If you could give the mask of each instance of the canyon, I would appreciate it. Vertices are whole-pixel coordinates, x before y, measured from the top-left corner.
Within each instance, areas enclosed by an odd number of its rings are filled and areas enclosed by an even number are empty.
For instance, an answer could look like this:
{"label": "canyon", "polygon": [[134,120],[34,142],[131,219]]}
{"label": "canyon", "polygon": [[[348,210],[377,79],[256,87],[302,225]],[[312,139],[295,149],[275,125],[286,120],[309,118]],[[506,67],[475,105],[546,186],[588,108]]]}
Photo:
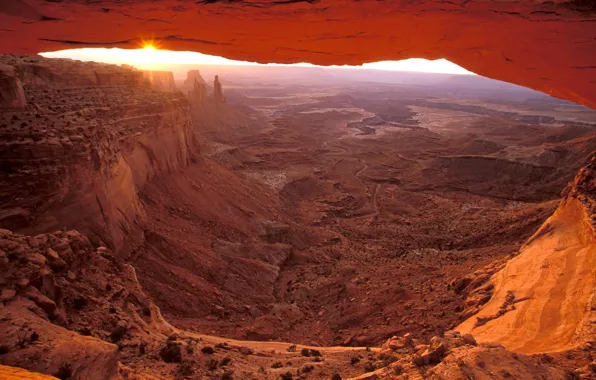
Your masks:
{"label": "canyon", "polygon": [[0,375],[8,378],[141,379],[170,378],[261,379],[580,378],[594,377],[594,266],[596,116],[593,110],[521,88],[484,79],[444,75],[347,73],[318,68],[193,68],[177,84],[171,71],[147,73],[131,67],[20,55],[0,56],[0,114],[1,152],[0,203],[0,284]]}
{"label": "canyon", "polygon": [[29,54],[0,56],[0,319],[0,377],[42,379],[395,379],[556,379],[595,378],[594,345],[595,211],[594,111],[517,87],[481,78],[338,71],[342,69],[189,67],[180,78],[170,66],[145,72],[132,67],[47,59],[31,54],[67,48],[94,47],[138,48],[149,44],[162,49],[194,51],[248,61],[337,65],[415,57],[446,58],[480,75],[513,83],[594,108],[596,104],[596,9],[591,1],[363,1],[323,0],[167,1],[154,2],[5,0],[0,3],[0,53]]}

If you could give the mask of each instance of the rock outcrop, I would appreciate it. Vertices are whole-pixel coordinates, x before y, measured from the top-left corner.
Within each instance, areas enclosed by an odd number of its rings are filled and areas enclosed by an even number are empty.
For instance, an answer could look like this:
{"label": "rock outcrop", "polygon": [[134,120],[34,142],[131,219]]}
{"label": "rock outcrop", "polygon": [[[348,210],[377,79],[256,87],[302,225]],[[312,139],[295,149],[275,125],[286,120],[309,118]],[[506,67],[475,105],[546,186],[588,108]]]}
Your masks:
{"label": "rock outcrop", "polygon": [[427,345],[413,338],[408,334],[401,337],[392,337],[383,345],[379,353],[379,361],[371,365],[371,371],[354,378],[358,380],[419,379],[450,379],[473,378],[484,379],[495,378],[534,379],[538,378],[559,379],[565,379],[565,374],[560,370],[544,364],[537,358],[531,356],[509,352],[502,346],[498,344],[478,344],[471,335],[462,335],[456,331],[447,331],[443,337],[433,337]]}
{"label": "rock outcrop", "polygon": [[141,290],[132,266],[118,261],[116,254],[104,247],[94,248],[87,237],[76,231],[61,231],[33,236],[18,235],[6,230],[0,230],[1,273],[0,278],[3,288],[1,300],[0,337],[3,364],[64,378],[81,379],[119,379],[119,360],[122,350],[136,351],[141,340],[148,342],[169,336],[173,329],[164,322],[158,310]]}
{"label": "rock outcrop", "polygon": [[[39,233],[67,226],[75,226],[117,251],[128,252],[142,240],[142,208],[137,199],[137,192],[150,180],[160,173],[173,171],[190,163],[198,149],[191,123],[188,102],[180,93],[158,92],[137,83],[135,74],[130,70],[111,65],[100,65],[115,80],[98,86],[95,82],[98,65],[64,60],[50,60],[35,58],[32,64],[27,57],[4,56],[0,59],[24,74],[27,98],[36,108],[1,113],[0,159],[3,169],[0,184],[0,226],[29,233]],[[35,67],[43,67],[41,74]]]}
{"label": "rock outcrop", "polygon": [[207,98],[207,90],[205,81],[200,74],[199,70],[191,70],[187,72],[187,76],[184,82],[182,87],[182,91],[188,95],[189,100],[191,103],[204,102]]}
{"label": "rock outcrop", "polygon": [[21,368],[0,365],[0,377],[7,379],[22,380],[56,380],[57,378],[50,376],[28,371]]}
{"label": "rock outcrop", "polygon": [[194,83],[193,84],[193,88],[188,94],[190,100],[194,102],[202,102],[206,100],[207,98],[207,92],[205,84],[195,79]]}
{"label": "rock outcrop", "polygon": [[199,84],[206,84],[205,80],[204,79],[201,75],[199,70],[189,70],[187,73],[186,79],[183,83],[183,89],[182,87],[183,92],[187,93],[193,90],[195,86],[195,80]]}
{"label": "rock outcrop", "polygon": [[528,353],[556,351],[573,348],[592,340],[596,333],[593,321],[596,308],[596,198],[596,156],[586,167],[582,169],[565,191],[566,195],[555,212],[525,244],[518,255],[507,263],[504,268],[494,274],[483,288],[491,289],[492,297],[481,310],[458,327],[459,331],[472,333],[480,342],[497,341],[510,350]]}
{"label": "rock outcrop", "polygon": [[6,65],[0,65],[0,109],[21,108],[25,107],[27,103],[22,83],[16,72],[14,67]]}
{"label": "rock outcrop", "polygon": [[170,71],[141,71],[143,75],[149,82],[152,88],[160,91],[171,92],[175,91],[176,89],[173,73]]}
{"label": "rock outcrop", "polygon": [[223,94],[222,86],[219,80],[218,75],[216,75],[214,79],[213,88],[213,97],[215,101],[220,103],[224,103],[227,101],[226,100]]}

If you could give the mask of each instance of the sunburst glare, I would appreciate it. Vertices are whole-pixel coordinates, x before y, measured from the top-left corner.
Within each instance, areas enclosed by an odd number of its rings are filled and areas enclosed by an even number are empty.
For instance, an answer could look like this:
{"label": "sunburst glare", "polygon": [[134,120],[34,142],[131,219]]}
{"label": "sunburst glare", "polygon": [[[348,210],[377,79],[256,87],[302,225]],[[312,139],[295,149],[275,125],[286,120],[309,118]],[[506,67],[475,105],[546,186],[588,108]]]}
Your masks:
{"label": "sunburst glare", "polygon": [[[261,65],[253,62],[239,61],[217,56],[208,55],[196,52],[161,50],[159,45],[153,39],[141,42],[142,49],[98,48],[90,48],[74,49],[51,52],[39,53],[43,56],[50,58],[69,58],[84,61],[92,61],[119,64],[131,64],[143,69],[154,69],[160,65],[189,64],[218,65]],[[344,68],[360,68],[395,71],[408,71],[453,74],[473,74],[473,73],[445,59],[429,60],[417,58],[398,61],[386,61],[367,63],[360,66],[338,66]],[[303,66],[316,66],[308,63],[298,63],[292,65]],[[278,66],[279,64],[268,64]]]}

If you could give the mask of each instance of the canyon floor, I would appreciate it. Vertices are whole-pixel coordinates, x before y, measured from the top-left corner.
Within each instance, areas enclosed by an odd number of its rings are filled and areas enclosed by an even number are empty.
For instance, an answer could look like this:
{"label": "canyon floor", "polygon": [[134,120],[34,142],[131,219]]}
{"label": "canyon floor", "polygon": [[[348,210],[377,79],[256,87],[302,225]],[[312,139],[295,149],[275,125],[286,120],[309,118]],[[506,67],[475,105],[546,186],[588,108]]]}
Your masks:
{"label": "canyon floor", "polygon": [[[193,319],[196,311],[168,296],[160,306],[172,321],[187,328],[243,339],[279,339],[317,345],[379,345],[391,336],[410,332],[426,339],[455,326],[469,316],[463,295],[452,288],[454,282],[494,262],[511,257],[557,207],[561,192],[596,146],[590,111],[561,102],[554,112],[548,103],[515,103],[515,107],[502,99],[475,100],[446,96],[431,88],[397,89],[376,84],[262,86],[252,82],[229,90],[230,104],[220,106],[227,118],[213,127],[200,117],[206,112],[195,108],[204,161],[198,166],[210,171],[217,162],[250,184],[222,183],[223,187],[215,189],[219,197],[235,198],[238,191],[246,196],[251,221],[268,220],[279,230],[278,236],[266,236],[255,244],[255,236],[221,236],[212,236],[206,244],[217,257],[250,257],[255,249],[270,239],[267,249],[278,255],[279,274],[271,275],[268,268],[246,267],[247,273],[233,273],[240,278],[223,280],[226,295],[205,319]],[[193,234],[186,208],[183,214],[171,210],[163,217],[156,208],[149,208],[164,223],[158,233],[174,238],[181,227]],[[557,116],[550,124],[523,123],[518,120],[521,115]],[[156,298],[163,294],[162,286],[145,285],[147,289],[158,288]],[[147,197],[161,199],[152,185]],[[250,108],[250,112],[235,108],[234,103]],[[222,210],[218,212],[232,216],[236,210]],[[505,109],[513,115],[499,115]],[[190,171],[180,176],[193,177]]]}
{"label": "canyon floor", "polygon": [[[166,318],[178,327],[236,339],[291,342],[319,346],[379,346],[389,338],[410,333],[425,341],[459,325],[478,311],[488,299],[470,301],[465,281],[471,275],[483,282],[517,254],[521,246],[558,207],[563,189],[595,149],[594,111],[548,98],[508,99],[509,94],[482,94],[478,99],[463,90],[461,97],[440,88],[373,84],[269,84],[248,80],[226,87],[229,103],[214,108],[197,105],[192,109],[204,159],[194,167],[153,184],[144,191],[153,231],[160,236],[160,247],[175,256],[178,249],[188,249],[188,240],[199,245],[208,263],[192,262],[207,272],[198,279],[189,273],[186,253],[164,261],[146,253],[139,254],[137,264],[140,281],[160,307]],[[185,184],[188,178],[200,178],[191,190]],[[181,279],[189,280],[184,295],[179,292]],[[167,266],[169,275],[158,279],[157,272]],[[203,220],[212,220],[215,225],[205,228]],[[210,290],[215,283],[218,293],[214,299]]]}
{"label": "canyon floor", "polygon": [[[139,83],[131,69],[5,56],[3,61],[23,71],[28,108],[1,111],[0,130],[6,154],[2,158],[0,233],[1,266],[0,365],[0,377],[19,378],[19,367],[65,379],[345,379],[500,378],[541,379],[590,378],[596,371],[592,322],[594,245],[590,235],[593,163],[589,161],[596,148],[596,111],[524,89],[480,78],[434,76],[432,80],[402,74],[397,81],[372,80],[299,69],[290,80],[287,73],[265,76],[247,69],[219,72],[227,102],[156,90]],[[98,69],[105,84],[94,83]]]}

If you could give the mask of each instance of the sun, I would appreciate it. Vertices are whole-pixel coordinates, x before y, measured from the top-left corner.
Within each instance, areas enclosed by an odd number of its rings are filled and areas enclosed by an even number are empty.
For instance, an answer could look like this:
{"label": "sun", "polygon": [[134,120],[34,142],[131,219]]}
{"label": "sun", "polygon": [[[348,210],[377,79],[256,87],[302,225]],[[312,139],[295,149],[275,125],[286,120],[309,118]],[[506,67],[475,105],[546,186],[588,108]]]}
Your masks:
{"label": "sun", "polygon": [[140,48],[147,51],[153,51],[160,50],[161,47],[159,43],[153,37],[151,38],[140,38]]}

